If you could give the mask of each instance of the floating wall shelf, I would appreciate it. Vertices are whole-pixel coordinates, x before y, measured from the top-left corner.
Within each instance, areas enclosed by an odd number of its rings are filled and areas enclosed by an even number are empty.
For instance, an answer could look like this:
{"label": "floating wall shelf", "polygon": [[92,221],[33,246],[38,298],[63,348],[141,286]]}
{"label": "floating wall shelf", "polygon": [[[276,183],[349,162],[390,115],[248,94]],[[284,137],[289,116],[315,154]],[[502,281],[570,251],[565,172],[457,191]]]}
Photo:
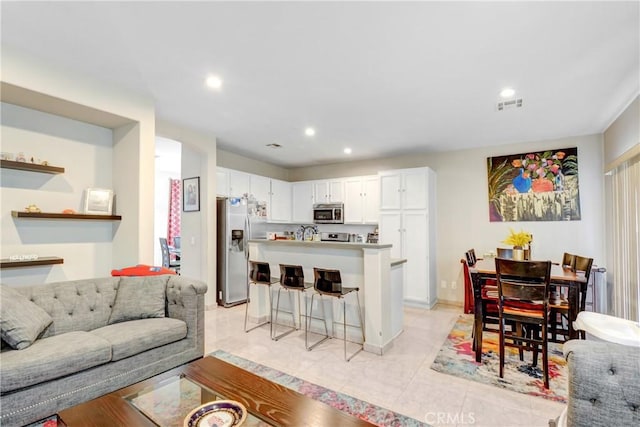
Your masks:
{"label": "floating wall shelf", "polygon": [[32,260],[13,261],[7,258],[1,259],[0,262],[0,269],[16,268],[27,267],[42,266],[59,264],[63,264],[64,259],[59,257],[39,257],[38,259]]}
{"label": "floating wall shelf", "polygon": [[71,214],[59,213],[33,212],[11,211],[12,216],[15,218],[47,219],[60,219],[83,220],[97,220],[118,221],[122,219],[121,215],[106,215],[84,214]]}
{"label": "floating wall shelf", "polygon": [[37,172],[53,174],[58,174],[66,172],[63,167],[59,167],[47,165],[41,165],[32,163],[11,161],[9,160],[0,160],[0,167],[2,168],[20,170]]}

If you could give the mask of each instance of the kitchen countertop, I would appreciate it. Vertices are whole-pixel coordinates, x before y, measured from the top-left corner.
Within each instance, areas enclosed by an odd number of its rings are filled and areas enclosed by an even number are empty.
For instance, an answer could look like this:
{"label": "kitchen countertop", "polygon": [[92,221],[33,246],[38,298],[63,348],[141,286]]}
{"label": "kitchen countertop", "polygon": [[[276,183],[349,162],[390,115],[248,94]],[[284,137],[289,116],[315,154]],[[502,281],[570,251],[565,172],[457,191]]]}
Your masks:
{"label": "kitchen countertop", "polygon": [[366,243],[356,242],[344,242],[322,241],[283,240],[253,239],[249,239],[249,243],[256,243],[282,245],[297,246],[316,247],[346,249],[379,249],[392,248],[391,244]]}

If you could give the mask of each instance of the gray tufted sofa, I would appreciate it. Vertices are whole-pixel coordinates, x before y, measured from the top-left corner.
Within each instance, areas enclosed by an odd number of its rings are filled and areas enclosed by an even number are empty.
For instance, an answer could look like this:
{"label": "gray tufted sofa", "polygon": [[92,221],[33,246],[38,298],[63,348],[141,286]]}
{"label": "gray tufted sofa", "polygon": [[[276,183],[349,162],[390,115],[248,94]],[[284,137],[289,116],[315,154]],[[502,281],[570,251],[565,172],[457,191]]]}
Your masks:
{"label": "gray tufted sofa", "polygon": [[568,368],[568,404],[566,414],[566,425],[570,427],[607,427],[640,426],[640,347],[625,346],[608,342],[585,340],[571,340],[564,344],[563,348]]}
{"label": "gray tufted sofa", "polygon": [[[205,283],[180,276],[163,275],[143,277],[113,277],[62,282],[26,287],[12,287],[9,291],[34,303],[46,311],[53,321],[28,348],[17,350],[9,347],[4,340],[0,360],[0,423],[3,427],[24,425],[56,413],[63,409],[127,386],[203,356],[204,348],[204,295],[207,290]],[[136,315],[137,306],[142,313],[146,303],[155,304],[157,313]],[[114,311],[119,311],[119,317],[114,320]]]}

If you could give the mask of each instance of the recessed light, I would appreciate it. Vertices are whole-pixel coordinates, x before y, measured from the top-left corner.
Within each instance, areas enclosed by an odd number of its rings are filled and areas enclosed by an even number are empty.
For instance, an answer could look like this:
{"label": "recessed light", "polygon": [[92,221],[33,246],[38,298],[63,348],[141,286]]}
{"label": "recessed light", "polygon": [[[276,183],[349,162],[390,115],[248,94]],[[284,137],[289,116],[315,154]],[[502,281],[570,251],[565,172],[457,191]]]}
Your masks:
{"label": "recessed light", "polygon": [[343,150],[345,154],[350,154],[352,153],[352,149],[348,147],[347,148],[343,148],[345,149]]}
{"label": "recessed light", "polygon": [[315,130],[313,128],[309,127],[308,126],[305,130],[305,135],[310,136],[314,136],[315,134]]}
{"label": "recessed light", "polygon": [[515,90],[511,88],[505,88],[500,92],[500,96],[503,98],[510,98],[515,94]]}
{"label": "recessed light", "polygon": [[222,85],[222,81],[218,76],[210,75],[206,80],[206,82],[207,86],[213,89],[220,89]]}

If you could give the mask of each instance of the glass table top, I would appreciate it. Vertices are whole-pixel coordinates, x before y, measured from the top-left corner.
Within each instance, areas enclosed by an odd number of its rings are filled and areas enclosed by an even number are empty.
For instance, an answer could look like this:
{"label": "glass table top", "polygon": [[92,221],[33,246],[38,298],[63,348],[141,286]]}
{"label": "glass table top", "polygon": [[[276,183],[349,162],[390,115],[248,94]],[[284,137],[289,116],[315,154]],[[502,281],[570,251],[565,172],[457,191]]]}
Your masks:
{"label": "glass table top", "polygon": [[[176,375],[125,397],[129,403],[148,418],[155,424],[162,427],[183,427],[185,419],[193,409],[205,403],[220,400],[227,400],[227,398],[216,392],[181,375]],[[253,427],[261,427],[272,426],[249,412],[242,426]],[[197,426],[207,426],[206,422],[200,422]]]}

